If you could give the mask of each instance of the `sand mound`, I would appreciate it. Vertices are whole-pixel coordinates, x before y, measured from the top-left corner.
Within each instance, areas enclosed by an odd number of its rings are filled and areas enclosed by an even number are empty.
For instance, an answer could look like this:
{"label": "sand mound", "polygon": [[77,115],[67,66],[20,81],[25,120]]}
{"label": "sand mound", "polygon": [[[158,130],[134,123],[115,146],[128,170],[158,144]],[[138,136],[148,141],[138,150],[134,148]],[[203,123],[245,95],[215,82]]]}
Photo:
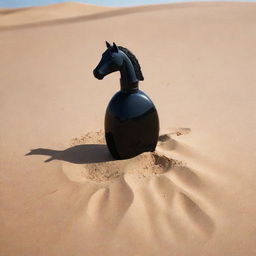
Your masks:
{"label": "sand mound", "polygon": [[[52,150],[40,148],[31,150],[31,151],[25,155],[47,155],[51,157],[44,161],[49,162],[55,160],[62,160],[69,163],[63,163],[63,167],[65,172],[71,179],[80,182],[89,181],[99,182],[108,181],[126,174],[132,175],[136,175],[138,179],[144,178],[148,178],[154,175],[159,175],[168,171],[175,166],[182,166],[182,162],[170,158],[159,152],[146,152],[130,159],[122,160],[115,160],[110,154],[105,143],[105,139],[103,130],[98,132],[90,132],[71,140],[70,148],[63,150]],[[163,148],[169,145],[172,140],[170,136],[170,134],[165,134],[160,136],[159,141],[160,142],[159,146]],[[75,165],[79,163],[79,166]]]}
{"label": "sand mound", "polygon": [[[124,160],[114,160],[111,156],[106,150],[103,158],[105,158],[107,153],[109,160],[104,162],[92,163],[84,164],[81,168],[81,180],[90,180],[98,182],[107,181],[111,180],[125,174],[133,174],[137,175],[139,179],[148,177],[154,175],[158,175],[163,173],[169,170],[173,166],[178,164],[178,162],[163,155],[157,153],[147,152],[130,159]],[[104,135],[103,130],[99,132],[91,132],[81,136],[78,138],[73,139],[71,145],[74,146],[93,144],[97,147],[97,145],[101,145],[106,147]],[[72,169],[71,165],[68,167]]]}

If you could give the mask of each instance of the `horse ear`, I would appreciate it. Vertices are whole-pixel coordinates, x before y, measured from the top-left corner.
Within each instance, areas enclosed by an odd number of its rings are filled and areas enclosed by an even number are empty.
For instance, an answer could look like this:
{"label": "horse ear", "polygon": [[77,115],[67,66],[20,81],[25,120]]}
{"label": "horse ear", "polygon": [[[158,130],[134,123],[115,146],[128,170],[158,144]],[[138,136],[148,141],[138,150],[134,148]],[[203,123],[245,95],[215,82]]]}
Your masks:
{"label": "horse ear", "polygon": [[118,48],[114,42],[113,44],[113,51],[117,53],[118,52]]}
{"label": "horse ear", "polygon": [[106,40],[106,47],[109,48],[110,46],[110,45]]}

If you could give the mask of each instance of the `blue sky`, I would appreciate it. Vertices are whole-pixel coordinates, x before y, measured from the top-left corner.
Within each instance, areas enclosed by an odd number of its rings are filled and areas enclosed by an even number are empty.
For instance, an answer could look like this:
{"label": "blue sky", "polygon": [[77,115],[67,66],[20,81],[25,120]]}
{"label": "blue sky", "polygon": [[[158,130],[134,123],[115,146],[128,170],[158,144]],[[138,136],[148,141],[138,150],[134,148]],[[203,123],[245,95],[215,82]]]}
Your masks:
{"label": "blue sky", "polygon": [[[90,4],[105,6],[127,6],[138,5],[149,4],[160,3],[173,2],[170,0],[77,0],[79,1],[74,0],[70,0],[70,1],[87,3]],[[0,0],[0,7],[23,7],[28,6],[45,5],[50,4],[63,2],[67,2],[67,0]]]}
{"label": "blue sky", "polygon": [[[81,2],[91,4],[105,6],[132,6],[136,5],[153,4],[163,3],[174,2],[183,2],[194,1],[192,0],[80,0],[76,2]],[[0,0],[0,7],[12,8],[13,7],[26,7],[31,6],[44,5],[63,2],[68,2],[64,0]],[[241,1],[246,2],[256,2],[256,0],[251,0],[245,1],[241,0]],[[68,0],[71,1],[76,1],[74,0]],[[203,1],[205,0],[200,0]]]}

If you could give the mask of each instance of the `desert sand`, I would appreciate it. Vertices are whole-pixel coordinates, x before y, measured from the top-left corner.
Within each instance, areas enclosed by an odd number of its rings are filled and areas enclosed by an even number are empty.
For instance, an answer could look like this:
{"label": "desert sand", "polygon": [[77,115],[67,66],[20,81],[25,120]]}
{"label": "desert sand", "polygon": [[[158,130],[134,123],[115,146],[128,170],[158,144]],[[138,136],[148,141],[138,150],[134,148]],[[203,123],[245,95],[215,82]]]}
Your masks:
{"label": "desert sand", "polygon": [[[255,112],[256,80],[256,32],[256,3],[195,3],[173,4],[114,9],[69,4],[32,8],[14,11],[1,10],[0,21],[1,134],[0,143],[1,148],[0,167],[1,182],[0,189],[0,256],[82,256],[86,255],[165,256],[256,256],[256,189],[256,116]],[[103,130],[105,109],[113,94],[119,90],[119,73],[112,74],[99,81],[94,78],[92,72],[105,50],[105,40],[129,48],[138,58],[146,81],[140,82],[140,89],[150,96],[157,108],[160,119],[161,135],[155,152],[142,154],[129,160],[113,161],[104,142]],[[71,18],[68,14],[68,8],[73,9]],[[44,15],[46,7],[52,12]]]}
{"label": "desert sand", "polygon": [[42,23],[46,23],[55,22],[58,20],[64,21],[66,19],[83,17],[85,16],[101,14],[105,12],[113,11],[118,8],[108,7],[104,7],[91,5],[87,5],[79,3],[71,2],[65,2],[61,4],[56,4],[44,6],[34,7],[20,8],[0,8],[0,27],[20,26],[28,24]]}

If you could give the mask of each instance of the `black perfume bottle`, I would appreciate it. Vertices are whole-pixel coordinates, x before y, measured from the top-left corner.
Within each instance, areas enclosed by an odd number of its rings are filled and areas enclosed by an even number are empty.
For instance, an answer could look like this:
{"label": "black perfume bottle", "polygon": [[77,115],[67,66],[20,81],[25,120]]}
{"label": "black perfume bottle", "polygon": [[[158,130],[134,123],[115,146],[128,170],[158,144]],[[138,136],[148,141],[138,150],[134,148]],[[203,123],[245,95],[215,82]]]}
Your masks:
{"label": "black perfume bottle", "polygon": [[135,56],[126,48],[113,44],[113,47],[106,41],[107,49],[104,53],[100,62],[94,71],[94,76],[99,79],[103,79],[106,75],[119,70],[121,74],[120,84],[121,88],[112,98],[107,107],[105,117],[105,135],[108,148],[112,155],[116,159],[127,159],[145,152],[154,151],[158,140],[159,132],[159,121],[157,111],[153,103],[147,95],[138,89],[139,80],[144,80],[139,63]]}

